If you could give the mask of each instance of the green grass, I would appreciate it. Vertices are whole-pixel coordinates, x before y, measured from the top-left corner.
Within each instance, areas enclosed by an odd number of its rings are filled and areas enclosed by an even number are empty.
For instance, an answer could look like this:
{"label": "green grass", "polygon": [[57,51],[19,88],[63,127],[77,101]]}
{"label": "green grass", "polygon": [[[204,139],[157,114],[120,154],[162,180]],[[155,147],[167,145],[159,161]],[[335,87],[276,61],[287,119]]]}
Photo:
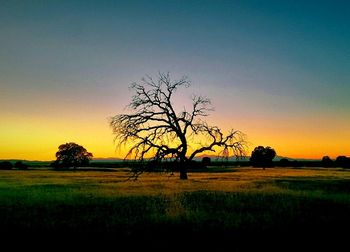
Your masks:
{"label": "green grass", "polygon": [[94,171],[55,171],[42,169],[25,171],[0,171],[0,223],[2,235],[46,234],[54,237],[71,236],[93,237],[100,236],[111,239],[132,240],[140,236],[148,240],[164,241],[180,236],[193,240],[208,237],[214,238],[235,237],[236,242],[252,235],[264,237],[297,234],[301,237],[311,234],[327,235],[342,234],[341,229],[350,227],[350,173],[339,169],[269,169],[233,168],[231,172],[189,173],[189,181],[180,181],[177,176],[166,174],[145,174],[137,181],[126,181],[128,174],[124,169],[112,172]]}

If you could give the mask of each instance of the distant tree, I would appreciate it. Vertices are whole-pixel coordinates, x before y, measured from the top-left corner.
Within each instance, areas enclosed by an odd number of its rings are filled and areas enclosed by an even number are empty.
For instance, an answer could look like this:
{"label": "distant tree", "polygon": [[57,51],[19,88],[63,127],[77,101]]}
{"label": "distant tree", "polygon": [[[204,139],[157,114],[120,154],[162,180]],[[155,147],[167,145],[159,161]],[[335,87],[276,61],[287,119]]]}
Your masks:
{"label": "distant tree", "polygon": [[28,165],[23,163],[22,161],[17,161],[14,166],[16,168],[21,170],[25,170],[28,169]]}
{"label": "distant tree", "polygon": [[345,156],[338,156],[335,161],[336,165],[336,166],[344,168],[350,168],[350,158]]}
{"label": "distant tree", "polygon": [[328,156],[324,156],[321,161],[323,167],[333,167],[334,163],[333,165],[333,160]]}
{"label": "distant tree", "polygon": [[255,167],[261,167],[264,169],[267,167],[272,167],[273,165],[272,161],[273,159],[276,155],[276,153],[274,149],[268,146],[267,147],[259,146],[257,147],[255,147],[255,148],[252,152],[250,159],[251,164]]}
{"label": "distant tree", "polygon": [[4,162],[0,162],[0,169],[3,170],[9,170],[13,168],[13,166],[11,162],[7,161],[2,161]]}
{"label": "distant tree", "polygon": [[75,170],[78,166],[87,165],[88,165],[93,156],[92,153],[88,152],[84,147],[72,142],[60,145],[58,149],[60,149],[56,153],[56,161],[51,165],[57,168],[68,168],[73,167]]}
{"label": "distant tree", "polygon": [[279,162],[279,166],[282,167],[286,167],[290,166],[290,161],[286,158],[282,158]]}
{"label": "distant tree", "polygon": [[296,160],[292,160],[294,161],[291,161],[291,166],[294,167],[301,167],[305,166],[305,163],[301,161]]}
{"label": "distant tree", "polygon": [[[110,125],[115,135],[116,144],[121,148],[127,147],[127,154],[125,158],[132,158],[143,163],[145,159],[152,159],[161,162],[165,160],[174,160],[177,164],[180,175],[180,179],[187,179],[187,171],[193,164],[193,158],[198,155],[207,152],[216,152],[220,155],[225,156],[233,156],[240,157],[244,155],[245,145],[244,136],[239,130],[230,130],[226,136],[218,126],[212,126],[207,124],[204,119],[212,111],[210,100],[205,97],[193,95],[190,108],[177,111],[174,101],[175,92],[179,89],[188,87],[190,83],[186,76],[178,80],[172,80],[169,73],[160,73],[155,80],[149,76],[142,79],[140,83],[133,83],[130,88],[135,92],[129,105],[130,113],[124,114],[119,114],[111,118]],[[135,178],[144,171],[142,164],[139,168],[132,169]]]}
{"label": "distant tree", "polygon": [[205,167],[209,166],[211,163],[211,158],[209,157],[203,157],[202,160],[202,165]]}

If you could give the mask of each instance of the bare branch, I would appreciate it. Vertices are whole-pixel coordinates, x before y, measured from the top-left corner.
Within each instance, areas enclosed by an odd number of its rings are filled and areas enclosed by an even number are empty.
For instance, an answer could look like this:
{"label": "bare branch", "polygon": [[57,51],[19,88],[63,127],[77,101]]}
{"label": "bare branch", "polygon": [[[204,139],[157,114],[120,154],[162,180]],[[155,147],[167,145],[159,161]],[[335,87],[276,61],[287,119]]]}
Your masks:
{"label": "bare branch", "polygon": [[[115,135],[115,141],[119,147],[132,143],[125,158],[133,158],[140,161],[150,158],[160,161],[166,159],[176,160],[183,164],[191,160],[198,154],[207,151],[211,151],[215,152],[220,150],[219,154],[240,156],[244,154],[245,144],[243,133],[236,131],[230,131],[225,137],[218,126],[208,126],[202,118],[207,117],[213,109],[210,101],[207,97],[192,95],[192,106],[190,112],[185,109],[177,113],[174,108],[172,101],[173,96],[179,87],[189,87],[190,83],[187,77],[185,76],[178,80],[171,80],[169,73],[159,73],[156,80],[149,76],[142,78],[140,83],[132,83],[130,88],[135,92],[128,107],[134,112],[129,114],[120,114],[111,118],[110,125]],[[192,143],[189,142],[190,137],[197,137],[207,139],[207,141],[201,143],[201,146],[188,155],[188,150]],[[187,178],[186,169],[180,168],[180,178]],[[135,170],[138,175],[141,170]],[[181,169],[185,172],[181,176]]]}

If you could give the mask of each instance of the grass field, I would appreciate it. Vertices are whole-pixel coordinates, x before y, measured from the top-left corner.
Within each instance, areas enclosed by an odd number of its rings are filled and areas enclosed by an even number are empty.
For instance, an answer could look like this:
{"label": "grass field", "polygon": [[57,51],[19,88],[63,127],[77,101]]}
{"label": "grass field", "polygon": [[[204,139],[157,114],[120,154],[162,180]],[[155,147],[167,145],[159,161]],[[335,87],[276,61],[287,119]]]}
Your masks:
{"label": "grass field", "polygon": [[326,242],[329,237],[340,238],[347,234],[350,227],[350,171],[341,169],[328,169],[320,168],[308,169],[272,168],[264,170],[256,168],[229,168],[211,167],[208,172],[197,172],[189,173],[189,180],[183,181],[178,179],[178,174],[144,174],[136,181],[127,180],[129,174],[126,169],[70,171],[56,171],[42,168],[23,171],[18,170],[0,171],[0,215],[1,237],[37,237],[43,235],[56,239],[82,239],[86,241],[95,238],[111,241],[148,241],[158,245],[182,244],[185,240],[204,244],[214,241],[216,245],[230,243],[238,245],[248,238],[254,240],[258,237],[268,244],[273,239],[282,239],[293,244],[293,240],[300,239],[312,240],[312,236],[318,237],[318,243]]}

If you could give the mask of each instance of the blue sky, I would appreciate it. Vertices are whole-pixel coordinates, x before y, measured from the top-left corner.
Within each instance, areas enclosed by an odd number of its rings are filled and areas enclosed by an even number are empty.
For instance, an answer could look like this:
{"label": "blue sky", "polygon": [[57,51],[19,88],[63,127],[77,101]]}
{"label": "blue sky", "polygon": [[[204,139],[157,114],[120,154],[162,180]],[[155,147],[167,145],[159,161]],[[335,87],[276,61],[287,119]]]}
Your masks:
{"label": "blue sky", "polygon": [[[100,122],[94,129],[77,139],[94,149],[95,144],[87,140],[89,134],[95,136],[105,130],[105,139],[99,146],[109,149],[99,155],[110,155],[114,150],[107,136],[110,132],[106,121],[107,117],[121,112],[130,99],[129,84],[148,74],[154,75],[159,71],[170,72],[176,77],[187,75],[193,81],[193,90],[210,97],[216,109],[212,119],[214,123],[233,126],[247,132],[253,145],[266,145],[277,146],[282,154],[317,156],[331,152],[336,147],[327,145],[335,137],[340,154],[349,154],[348,138],[350,101],[348,97],[350,92],[350,28],[350,1],[2,1],[0,5],[0,102],[3,118],[7,123],[2,130],[3,138],[8,139],[8,127],[44,122],[54,126],[58,116],[63,121],[75,124],[77,129],[90,121]],[[320,147],[319,151],[302,154],[292,152],[289,148],[302,149],[290,139],[283,145],[280,138],[287,136],[300,135],[304,147],[308,142],[313,149]],[[51,137],[56,140],[47,144],[53,149],[62,141],[70,139],[74,132]],[[309,135],[314,132],[328,136],[324,139]],[[0,157],[9,157],[11,152],[3,152]],[[12,131],[13,138],[23,131]],[[30,147],[30,143],[24,142],[21,144]],[[43,131],[39,126],[37,134]]]}

